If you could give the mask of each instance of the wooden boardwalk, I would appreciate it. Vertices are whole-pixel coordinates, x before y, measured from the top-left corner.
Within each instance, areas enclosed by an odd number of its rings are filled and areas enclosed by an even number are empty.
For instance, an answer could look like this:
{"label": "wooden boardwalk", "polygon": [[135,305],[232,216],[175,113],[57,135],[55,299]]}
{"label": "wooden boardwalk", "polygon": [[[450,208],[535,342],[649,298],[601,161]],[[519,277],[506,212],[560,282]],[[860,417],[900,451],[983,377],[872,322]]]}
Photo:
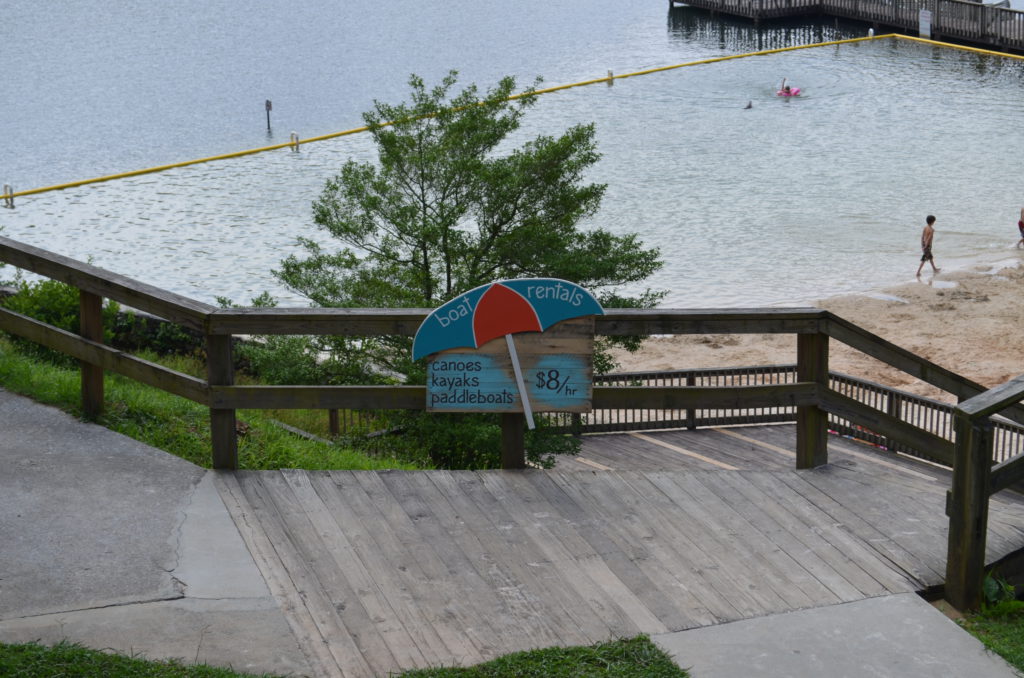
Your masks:
{"label": "wooden boardwalk", "polygon": [[685,0],[670,0],[670,8],[680,5],[746,18],[756,21],[812,15],[822,15],[865,22],[879,28],[888,26],[918,34],[922,8],[931,12],[931,35],[936,39],[952,39],[990,47],[997,50],[1019,52],[1024,50],[1024,11],[967,0]]}
{"label": "wooden boardwalk", "polygon": [[[922,589],[941,582],[945,568],[947,471],[874,453],[870,448],[837,437],[830,440],[831,465],[812,471],[793,471],[794,428],[786,425],[585,437],[581,456],[552,471],[426,472],[222,472],[217,476],[221,494],[301,644],[325,676],[378,676],[413,667],[472,664],[516,650],[545,646],[587,644],[615,637],[681,630],[781,612]],[[1024,546],[1024,503],[1014,494],[993,496],[989,548],[990,561]]]}

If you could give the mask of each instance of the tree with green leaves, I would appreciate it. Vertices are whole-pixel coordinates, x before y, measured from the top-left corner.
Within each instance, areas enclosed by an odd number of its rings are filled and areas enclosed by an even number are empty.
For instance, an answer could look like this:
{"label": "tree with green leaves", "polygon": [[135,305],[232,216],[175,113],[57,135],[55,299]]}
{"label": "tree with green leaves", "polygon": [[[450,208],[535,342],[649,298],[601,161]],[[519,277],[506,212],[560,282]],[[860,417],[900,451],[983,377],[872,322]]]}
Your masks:
{"label": "tree with green leaves", "polygon": [[[377,150],[377,163],[350,161],[329,181],[313,206],[314,223],[340,244],[333,248],[303,237],[304,256],[289,256],[274,273],[285,285],[323,307],[434,308],[464,292],[494,280],[528,277],[563,278],[591,290],[606,307],[652,307],[663,294],[648,290],[636,297],[620,293],[620,287],[639,284],[661,267],[658,249],[644,247],[635,234],[619,235],[586,223],[597,213],[606,185],[586,182],[586,174],[599,159],[592,125],[574,125],[557,137],[541,135],[514,147],[512,137],[537,99],[534,87],[515,94],[515,80],[508,76],[483,94],[472,85],[455,94],[456,72],[451,72],[432,90],[417,76],[410,77],[411,102],[392,105],[379,102],[364,117]],[[410,337],[272,337],[247,352],[254,367],[272,378],[294,383],[423,383],[426,366],[412,362]],[[407,433],[397,445],[405,455],[413,447],[437,465],[458,468],[486,468],[498,464],[500,432],[493,415],[403,415],[387,425]],[[577,444],[571,437],[546,435],[542,427],[527,436],[527,458],[544,464],[556,453],[571,452]],[[612,367],[605,348],[612,340],[601,339],[594,367],[600,373]],[[632,349],[639,345],[639,339],[617,338],[613,341]]]}
{"label": "tree with green leaves", "polygon": [[[432,90],[417,76],[410,77],[411,102],[392,105],[379,102],[364,117],[378,153],[378,163],[350,161],[327,184],[312,208],[316,225],[338,240],[342,247],[331,251],[310,239],[300,239],[306,257],[289,256],[275,274],[288,287],[324,307],[436,307],[462,293],[493,280],[524,277],[553,277],[569,280],[593,291],[605,307],[652,307],[662,295],[651,291],[632,297],[617,292],[623,285],[641,282],[662,266],[657,249],[644,247],[635,234],[617,235],[597,227],[582,228],[580,224],[597,213],[606,186],[585,181],[586,172],[598,161],[594,125],[574,125],[557,137],[541,135],[513,149],[508,138],[519,129],[525,112],[538,100],[533,87],[515,95],[515,80],[508,76],[482,95],[474,84],[453,95],[457,74],[453,70]],[[419,375],[406,354],[389,341],[367,339],[348,343],[346,350],[355,350],[364,369],[379,374]]]}

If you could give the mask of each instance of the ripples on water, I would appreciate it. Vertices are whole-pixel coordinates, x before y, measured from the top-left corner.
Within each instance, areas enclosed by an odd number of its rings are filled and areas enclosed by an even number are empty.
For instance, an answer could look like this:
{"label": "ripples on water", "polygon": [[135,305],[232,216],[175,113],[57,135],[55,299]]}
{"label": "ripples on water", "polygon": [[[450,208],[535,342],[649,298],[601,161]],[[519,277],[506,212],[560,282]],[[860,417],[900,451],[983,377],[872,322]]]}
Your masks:
{"label": "ripples on water", "polygon": [[[1024,198],[1019,171],[1024,139],[1019,133],[1024,67],[1018,62],[893,41],[795,51],[680,69],[545,95],[526,119],[515,143],[540,133],[553,134],[577,122],[595,121],[602,158],[590,179],[608,183],[606,198],[592,224],[618,232],[635,231],[662,250],[666,268],[650,280],[651,287],[670,290],[665,307],[752,306],[804,302],[839,293],[862,291],[911,279],[918,262],[918,238],[926,213],[937,214],[936,261],[943,267],[964,266],[973,261],[1015,257],[1016,220]],[[0,213],[5,234],[207,302],[224,295],[242,303],[268,289],[287,306],[305,303],[279,286],[270,273],[284,257],[297,252],[296,236],[323,238],[312,226],[310,204],[344,161],[373,159],[369,137],[358,135],[304,146],[299,154],[283,150],[20,199],[16,210]],[[780,46],[749,26],[723,24],[716,30],[690,13],[669,13],[668,35],[673,49],[710,54]],[[797,99],[780,99],[773,94],[783,76],[805,92]],[[634,54],[626,63],[640,69],[672,63],[646,63],[651,54]],[[816,40],[836,37],[819,26]],[[549,84],[568,81],[549,71]],[[779,42],[792,38],[777,32],[768,37]]]}

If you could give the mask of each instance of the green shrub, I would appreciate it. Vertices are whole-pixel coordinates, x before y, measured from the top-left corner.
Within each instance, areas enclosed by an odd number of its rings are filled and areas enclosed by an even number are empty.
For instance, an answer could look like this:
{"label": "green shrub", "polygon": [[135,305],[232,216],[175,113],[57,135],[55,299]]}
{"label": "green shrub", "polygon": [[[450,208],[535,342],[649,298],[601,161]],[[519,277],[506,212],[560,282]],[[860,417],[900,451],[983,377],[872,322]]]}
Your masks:
{"label": "green shrub", "polygon": [[[502,435],[499,415],[478,413],[430,413],[417,411],[390,413],[386,421],[395,434],[364,441],[363,445],[372,445],[413,463],[427,463],[439,468],[472,470],[501,468],[501,449]],[[532,463],[549,469],[555,464],[556,454],[578,454],[580,443],[578,439],[553,430],[543,417],[536,417],[537,428],[525,434],[526,459]],[[359,441],[351,440],[350,444],[359,445]]]}
{"label": "green shrub", "polygon": [[[35,282],[16,281],[16,294],[0,301],[3,306],[11,310],[70,332],[78,334],[80,326],[79,316],[80,294],[78,289],[58,281],[47,279]],[[75,359],[19,337],[13,337],[14,343],[26,355],[51,362],[55,364],[68,366],[76,364]],[[113,331],[119,311],[119,305],[111,300],[107,300],[102,310],[105,343],[110,343],[114,337]]]}
{"label": "green shrub", "polygon": [[986,575],[983,584],[983,591],[986,607],[993,607],[998,606],[1003,603],[1009,603],[1016,602],[1016,591],[1015,586],[1010,583],[993,570]]}

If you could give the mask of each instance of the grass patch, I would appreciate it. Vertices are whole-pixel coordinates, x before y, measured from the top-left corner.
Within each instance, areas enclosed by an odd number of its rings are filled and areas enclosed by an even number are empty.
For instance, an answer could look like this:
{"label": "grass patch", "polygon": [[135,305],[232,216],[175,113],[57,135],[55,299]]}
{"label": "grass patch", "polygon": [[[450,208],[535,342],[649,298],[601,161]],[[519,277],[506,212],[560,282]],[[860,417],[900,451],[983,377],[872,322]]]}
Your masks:
{"label": "grass patch", "polygon": [[646,636],[638,636],[633,638],[581,647],[539,649],[511,654],[477,666],[462,668],[440,668],[409,671],[401,674],[401,678],[610,678],[686,678],[689,674],[678,666]]}
{"label": "grass patch", "polygon": [[[474,667],[425,669],[405,672],[394,678],[686,678],[689,674],[680,668],[645,635],[586,647],[550,648],[511,654]],[[0,644],[0,676],[34,678],[131,678],[142,677],[165,678],[239,678],[253,675],[202,665],[184,665],[178,662],[152,661],[88,649],[72,643],[63,642],[52,647],[35,644]]]}
{"label": "grass patch", "polygon": [[[204,467],[212,464],[209,416],[208,408],[188,400],[108,372],[105,379],[105,409],[97,423],[118,432]],[[272,422],[273,417],[262,411],[243,410],[238,412],[239,430],[239,468],[257,470],[285,468],[370,470],[390,468],[413,469],[419,466],[390,457],[371,457],[349,448],[306,440],[284,430]],[[79,371],[33,359],[19,352],[7,338],[0,336],[0,384],[6,389],[63,410],[77,417],[82,417]],[[206,370],[201,361],[187,356],[159,356],[139,352],[138,356],[188,374],[202,375]],[[302,416],[326,418],[326,411]]]}
{"label": "grass patch", "polygon": [[24,644],[0,644],[0,675],[12,678],[225,678],[237,678],[251,675],[205,665],[184,665],[175,661],[152,661],[88,649],[76,644],[62,642],[52,647],[42,646],[34,643]]}
{"label": "grass patch", "polygon": [[982,642],[986,648],[1000,656],[1019,671],[1024,673],[1024,601],[1011,600],[1002,602],[988,607],[980,613],[967,616],[960,622],[963,627]]}

